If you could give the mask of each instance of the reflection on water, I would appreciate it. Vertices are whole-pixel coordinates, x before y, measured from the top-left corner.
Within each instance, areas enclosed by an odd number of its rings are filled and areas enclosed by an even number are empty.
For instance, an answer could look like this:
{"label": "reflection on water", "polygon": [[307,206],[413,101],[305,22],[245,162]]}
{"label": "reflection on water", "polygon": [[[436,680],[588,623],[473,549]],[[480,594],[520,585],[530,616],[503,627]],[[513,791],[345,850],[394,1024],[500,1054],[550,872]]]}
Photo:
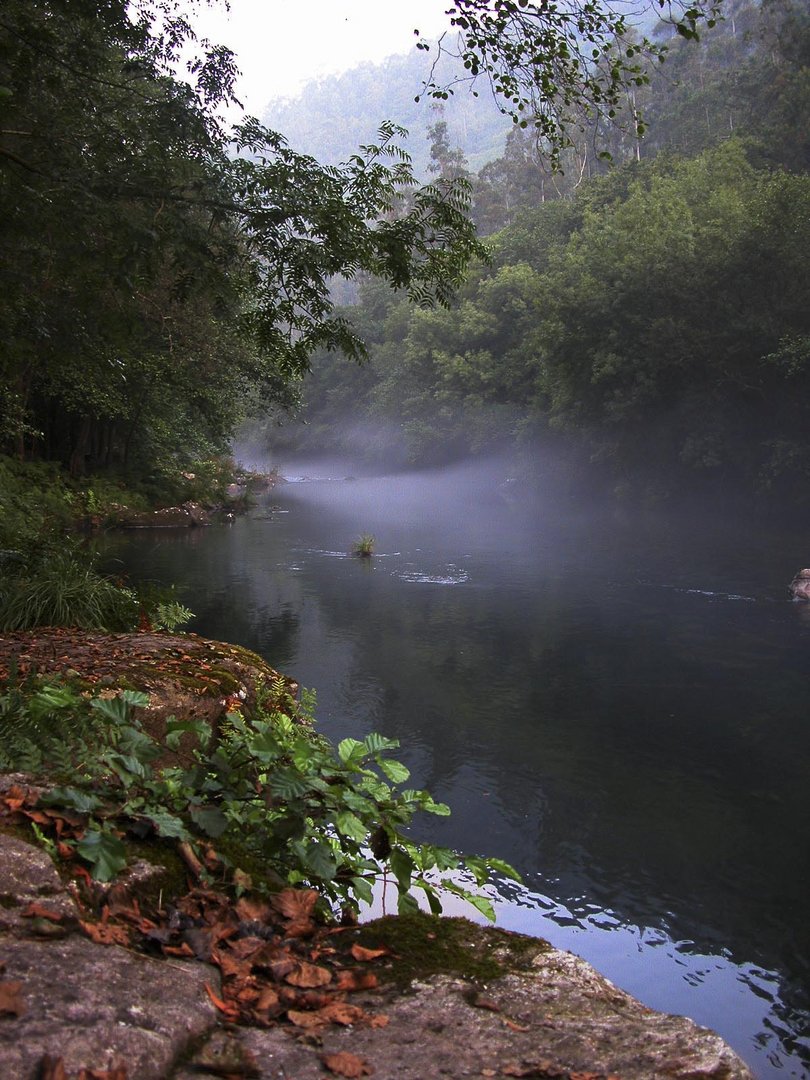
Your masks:
{"label": "reflection on water", "polygon": [[[526,888],[501,883],[494,894],[501,926],[539,935],[578,953],[652,1007],[686,1014],[724,1034],[761,1077],[805,1076],[810,1063],[807,901],[810,877],[806,677],[810,630],[807,607],[786,602],[786,584],[807,560],[806,537],[774,534],[729,523],[597,514],[509,492],[461,472],[451,476],[298,483],[277,488],[251,518],[206,530],[117,536],[109,551],[137,575],[183,584],[182,600],[198,613],[194,632],[244,643],[318,693],[319,725],[333,740],[374,730],[400,740],[415,782],[452,806],[453,817],[424,823],[423,837],[504,858],[522,870]],[[373,560],[348,557],[361,532],[374,533],[379,554]]]}

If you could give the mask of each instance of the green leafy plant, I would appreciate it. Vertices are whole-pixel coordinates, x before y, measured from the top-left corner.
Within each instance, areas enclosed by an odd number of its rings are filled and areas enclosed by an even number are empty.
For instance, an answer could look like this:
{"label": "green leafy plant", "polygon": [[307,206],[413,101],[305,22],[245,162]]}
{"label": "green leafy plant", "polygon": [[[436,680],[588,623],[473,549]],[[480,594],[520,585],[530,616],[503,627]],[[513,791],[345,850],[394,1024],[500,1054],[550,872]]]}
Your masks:
{"label": "green leafy plant", "polygon": [[194,612],[175,600],[168,600],[157,605],[152,622],[156,630],[164,630],[171,633],[188,624],[195,616]]}
{"label": "green leafy plant", "polygon": [[[216,736],[204,721],[169,719],[163,745],[144,730],[135,710],[149,701],[145,695],[130,691],[84,703],[78,727],[64,726],[65,740],[70,733],[74,766],[69,786],[51,790],[48,801],[87,816],[86,830],[74,847],[99,880],[109,880],[124,866],[127,853],[123,838],[128,831],[178,839],[202,856],[207,845],[216,845],[220,876],[236,883],[245,881],[245,866],[262,866],[262,881],[254,880],[254,888],[303,884],[317,889],[328,902],[354,908],[372,901],[374,884],[389,875],[396,883],[401,913],[417,907],[412,890],[421,889],[432,911],[440,913],[442,891],[463,897],[489,918],[495,918],[489,899],[461,883],[458,873],[466,870],[480,887],[493,869],[515,879],[517,873],[502,861],[462,856],[445,847],[415,842],[408,832],[418,812],[447,816],[451,810],[423,790],[404,787],[410,776],[407,767],[390,755],[400,744],[374,732],[362,739],[344,738],[336,748],[314,730],[307,703],[297,707],[281,684],[266,688],[250,715],[235,708],[227,714]],[[157,766],[167,750],[177,750],[183,738],[195,741],[191,765]],[[39,764],[45,764],[52,745],[44,744]]]}
{"label": "green leafy plant", "polygon": [[[38,773],[46,762],[57,772],[73,769],[74,756],[69,744],[78,745],[89,732],[92,725],[86,702],[74,688],[56,681],[34,679],[22,683],[12,676],[4,693],[0,695],[0,770],[16,770]],[[64,737],[66,729],[71,734],[67,742]]]}

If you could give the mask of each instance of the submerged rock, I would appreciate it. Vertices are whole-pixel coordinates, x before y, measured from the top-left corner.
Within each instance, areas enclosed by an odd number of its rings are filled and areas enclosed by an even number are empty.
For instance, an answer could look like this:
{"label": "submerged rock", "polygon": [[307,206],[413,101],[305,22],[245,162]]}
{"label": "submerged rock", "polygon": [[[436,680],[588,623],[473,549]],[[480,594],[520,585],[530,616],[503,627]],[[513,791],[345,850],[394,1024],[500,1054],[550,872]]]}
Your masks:
{"label": "submerged rock", "polygon": [[117,523],[123,528],[184,528],[210,525],[212,521],[210,514],[201,504],[194,502],[186,502],[180,506],[166,507],[160,509],[140,512],[125,509],[119,512]]}
{"label": "submerged rock", "polygon": [[791,582],[789,587],[793,600],[799,600],[810,601],[810,567],[799,571]]}

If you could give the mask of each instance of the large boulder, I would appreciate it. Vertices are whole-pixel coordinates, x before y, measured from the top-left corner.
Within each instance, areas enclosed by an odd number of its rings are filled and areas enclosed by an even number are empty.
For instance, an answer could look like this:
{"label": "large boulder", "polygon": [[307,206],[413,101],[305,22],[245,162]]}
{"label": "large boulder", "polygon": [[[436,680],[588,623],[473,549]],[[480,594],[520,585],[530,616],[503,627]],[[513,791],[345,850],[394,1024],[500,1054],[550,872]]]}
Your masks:
{"label": "large boulder", "polygon": [[[217,1024],[217,1014],[205,986],[219,989],[219,973],[207,964],[169,963],[113,945],[97,944],[79,930],[82,914],[44,851],[14,837],[0,834],[0,1076],[9,1080],[38,1080],[42,1075],[75,1077],[83,1070],[126,1068],[126,1080],[158,1080],[170,1076],[177,1062]],[[58,921],[24,915],[33,902],[37,911],[52,912]],[[45,933],[48,926],[61,932],[56,938]]]}
{"label": "large boulder", "polygon": [[[753,1080],[749,1070],[720,1037],[684,1018],[654,1012],[611,984],[585,962],[544,942],[452,919],[408,916],[407,933],[417,955],[454,954],[443,942],[443,924],[462,949],[454,970],[417,977],[397,978],[397,966],[413,959],[398,953],[384,962],[383,987],[354,996],[342,1019],[311,1028],[298,1013],[295,1023],[223,1029],[212,1001],[221,994],[218,971],[198,960],[159,959],[87,938],[85,915],[43,851],[13,836],[0,835],[0,1077],[16,1080],[78,1076],[82,1070],[106,1070],[127,1080],[198,1080],[223,1076],[320,1080],[326,1075],[374,1076],[379,1080],[429,1080],[434,1077],[543,1077],[558,1080],[654,1080]],[[364,940],[384,944],[389,933],[402,934],[390,917],[360,930]],[[375,1018],[372,1022],[351,1022],[352,1009]],[[486,979],[465,969],[477,967],[490,971]]]}

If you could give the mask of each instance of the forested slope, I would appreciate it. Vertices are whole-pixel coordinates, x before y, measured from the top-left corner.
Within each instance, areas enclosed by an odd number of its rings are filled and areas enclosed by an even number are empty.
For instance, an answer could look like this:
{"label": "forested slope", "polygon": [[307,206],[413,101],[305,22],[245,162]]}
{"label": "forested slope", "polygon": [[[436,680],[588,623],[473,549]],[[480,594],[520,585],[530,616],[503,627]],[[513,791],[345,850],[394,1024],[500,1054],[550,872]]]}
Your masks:
{"label": "forested slope", "polygon": [[[382,64],[363,64],[343,74],[330,76],[308,83],[297,97],[270,102],[264,114],[264,122],[272,128],[283,131],[294,148],[325,162],[343,162],[363,143],[373,139],[381,122],[391,119],[409,131],[406,149],[412,157],[415,175],[427,178],[430,162],[428,129],[441,118],[447,123],[451,142],[461,147],[475,170],[500,154],[506,133],[512,125],[501,113],[491,95],[485,92],[474,98],[464,88],[441,103],[419,94],[431,69],[432,57],[415,49],[406,55],[391,57]],[[459,73],[454,65],[448,73],[448,78]]]}
{"label": "forested slope", "polygon": [[807,174],[808,16],[800,5],[781,0],[757,6],[734,4],[728,20],[699,43],[674,44],[667,64],[639,102],[651,120],[650,137],[639,142],[616,128],[612,170],[592,155],[586,134],[563,154],[563,176],[545,171],[534,141],[515,128],[503,156],[473,177],[474,212],[490,238],[491,263],[478,267],[450,312],[409,311],[392,291],[369,280],[353,317],[372,344],[372,362],[359,370],[319,357],[307,388],[306,428],[292,426],[270,436],[280,454],[343,447],[421,464],[505,447],[534,463],[552,453],[595,482],[662,495],[676,490],[733,488],[767,498],[805,501],[810,462],[808,431],[810,180]]}

